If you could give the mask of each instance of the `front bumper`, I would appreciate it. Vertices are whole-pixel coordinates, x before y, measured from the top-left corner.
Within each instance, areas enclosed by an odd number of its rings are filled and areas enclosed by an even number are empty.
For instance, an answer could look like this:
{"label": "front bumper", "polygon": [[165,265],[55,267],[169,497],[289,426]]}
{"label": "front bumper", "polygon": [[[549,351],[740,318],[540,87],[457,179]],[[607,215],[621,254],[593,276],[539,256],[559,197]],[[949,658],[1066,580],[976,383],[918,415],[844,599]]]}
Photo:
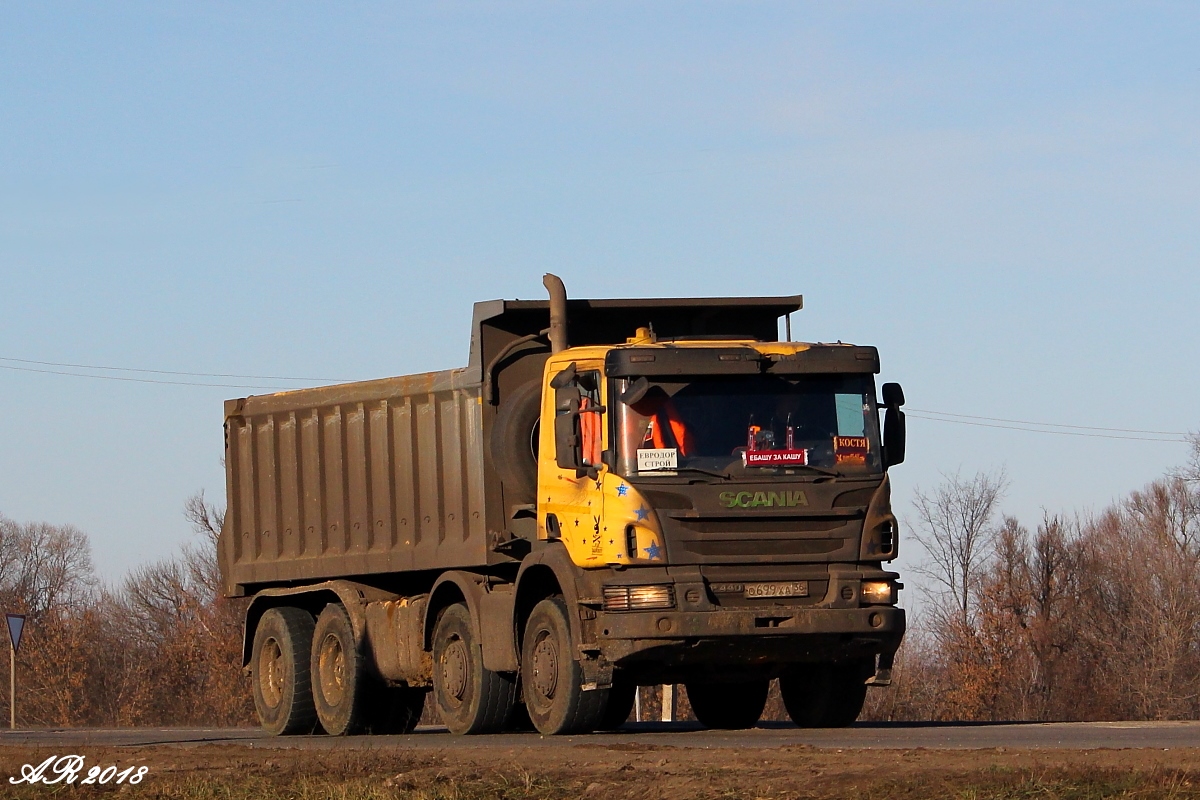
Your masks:
{"label": "front bumper", "polygon": [[604,659],[616,667],[672,673],[736,667],[757,668],[770,672],[794,663],[850,661],[894,654],[906,629],[905,610],[888,606],[850,608],[793,607],[777,605],[770,607],[700,611],[678,610],[600,613],[594,621],[596,644]]}

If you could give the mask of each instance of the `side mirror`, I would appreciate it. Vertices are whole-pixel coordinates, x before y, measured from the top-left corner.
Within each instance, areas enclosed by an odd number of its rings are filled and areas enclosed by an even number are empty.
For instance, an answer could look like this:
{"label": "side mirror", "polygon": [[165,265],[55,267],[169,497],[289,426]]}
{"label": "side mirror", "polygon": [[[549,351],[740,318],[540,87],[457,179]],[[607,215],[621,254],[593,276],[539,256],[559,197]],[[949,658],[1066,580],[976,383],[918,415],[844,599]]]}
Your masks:
{"label": "side mirror", "polygon": [[905,401],[903,389],[899,383],[884,383],[881,390],[883,405],[886,407],[894,407],[898,408],[904,405]]}
{"label": "side mirror", "polygon": [[883,461],[885,469],[903,462],[905,457],[906,431],[905,415],[897,405],[889,405],[885,412],[883,436]]}
{"label": "side mirror", "polygon": [[634,405],[645,397],[650,387],[649,382],[645,376],[640,376],[633,381],[620,396],[620,400],[627,405]]}
{"label": "side mirror", "polygon": [[554,387],[557,377],[550,383],[555,392],[555,413],[554,426],[555,456],[557,465],[563,469],[581,469],[582,463],[581,429],[579,415],[581,396],[579,388],[573,384]]}
{"label": "side mirror", "polygon": [[560,389],[565,388],[575,382],[577,375],[576,364],[573,362],[555,375],[551,380],[549,385],[553,389]]}

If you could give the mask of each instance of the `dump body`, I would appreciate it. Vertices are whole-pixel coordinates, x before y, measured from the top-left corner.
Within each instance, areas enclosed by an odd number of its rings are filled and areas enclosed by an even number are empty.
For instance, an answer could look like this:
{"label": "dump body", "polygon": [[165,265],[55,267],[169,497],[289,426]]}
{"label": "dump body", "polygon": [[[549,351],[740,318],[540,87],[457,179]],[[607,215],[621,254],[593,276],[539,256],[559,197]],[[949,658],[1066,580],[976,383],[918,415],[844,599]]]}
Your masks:
{"label": "dump body", "polygon": [[464,369],[274,394],[229,401],[226,410],[228,512],[220,547],[229,594],[240,586],[483,565],[489,561],[483,499],[484,463],[479,385]]}

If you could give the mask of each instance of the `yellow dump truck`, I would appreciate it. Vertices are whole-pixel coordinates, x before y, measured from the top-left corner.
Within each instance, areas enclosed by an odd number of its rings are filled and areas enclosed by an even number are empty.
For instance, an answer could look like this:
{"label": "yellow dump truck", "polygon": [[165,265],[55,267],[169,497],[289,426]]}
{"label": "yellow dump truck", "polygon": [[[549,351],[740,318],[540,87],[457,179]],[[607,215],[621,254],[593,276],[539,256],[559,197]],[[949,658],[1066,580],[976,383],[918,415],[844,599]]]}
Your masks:
{"label": "yellow dump truck", "polygon": [[763,711],[770,681],[778,677],[786,711],[801,726],[843,726],[857,718],[869,685],[886,685],[905,626],[897,574],[882,567],[897,556],[897,522],[891,510],[887,469],[904,458],[903,392],[897,384],[874,385],[880,362],[875,347],[782,341],[801,297],[568,300],[561,279],[547,275],[548,300],[476,303],[467,368],[235,399],[224,405],[228,509],[218,549],[226,594],[249,598],[243,652],[262,726],[272,734],[406,732],[415,726],[429,691],[446,726],[454,733],[488,733],[531,724],[546,735],[611,729],[627,721],[638,685],[682,683],[698,721],[716,729],[752,727]]}

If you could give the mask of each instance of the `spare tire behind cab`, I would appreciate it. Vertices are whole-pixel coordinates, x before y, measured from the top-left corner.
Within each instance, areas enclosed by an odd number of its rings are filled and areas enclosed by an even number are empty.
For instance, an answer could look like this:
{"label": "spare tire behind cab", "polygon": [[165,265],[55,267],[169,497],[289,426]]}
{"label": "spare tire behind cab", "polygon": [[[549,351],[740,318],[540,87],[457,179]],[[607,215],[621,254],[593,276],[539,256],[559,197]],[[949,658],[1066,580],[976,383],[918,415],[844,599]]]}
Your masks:
{"label": "spare tire behind cab", "polygon": [[531,504],[536,501],[537,483],[537,462],[541,391],[540,382],[534,381],[522,385],[508,394],[502,401],[495,418],[489,442],[491,458],[503,484],[505,504]]}

